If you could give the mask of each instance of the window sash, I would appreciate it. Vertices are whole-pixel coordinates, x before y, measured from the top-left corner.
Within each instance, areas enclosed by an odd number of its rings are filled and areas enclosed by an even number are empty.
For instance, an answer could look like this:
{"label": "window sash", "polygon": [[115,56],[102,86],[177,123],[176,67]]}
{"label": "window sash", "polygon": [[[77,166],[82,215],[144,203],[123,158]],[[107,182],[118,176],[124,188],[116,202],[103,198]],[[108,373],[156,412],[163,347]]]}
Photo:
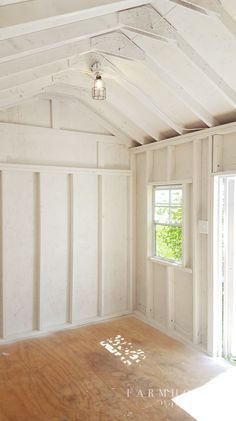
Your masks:
{"label": "window sash", "polygon": [[[182,194],[183,195],[183,186],[181,185],[174,185],[168,186],[154,186],[153,190],[153,194],[152,198],[153,202],[152,210],[153,208],[152,215],[153,238],[153,253],[154,257],[164,260],[172,262],[177,262],[177,260],[171,259],[166,258],[157,254],[156,233],[156,226],[163,226],[177,228],[181,228],[183,232],[183,213],[182,217],[181,223],[174,223],[170,221],[171,210],[180,208],[183,212],[183,196],[181,197],[181,203],[173,203],[171,200],[171,191],[176,190],[181,190]],[[164,208],[169,209],[168,216],[169,214],[169,222],[162,223],[155,220],[155,212],[156,208]],[[169,202],[162,203],[155,201],[155,191],[165,191],[167,190],[169,191]],[[183,243],[182,245],[182,254],[183,252]]]}

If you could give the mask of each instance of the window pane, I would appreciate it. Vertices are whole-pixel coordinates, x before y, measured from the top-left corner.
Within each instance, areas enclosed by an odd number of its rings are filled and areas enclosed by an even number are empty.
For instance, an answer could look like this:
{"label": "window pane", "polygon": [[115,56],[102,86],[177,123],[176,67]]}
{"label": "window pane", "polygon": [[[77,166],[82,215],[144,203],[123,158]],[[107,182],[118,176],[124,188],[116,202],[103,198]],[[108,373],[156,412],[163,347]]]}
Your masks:
{"label": "window pane", "polygon": [[181,208],[174,207],[170,208],[170,223],[175,224],[182,224],[182,208]]}
{"label": "window pane", "polygon": [[182,202],[182,189],[172,189],[171,192],[171,204],[181,204]]}
{"label": "window pane", "polygon": [[169,190],[162,189],[158,189],[156,190],[155,191],[155,204],[168,204],[169,202]]}
{"label": "window pane", "polygon": [[162,207],[156,206],[155,209],[155,214],[154,216],[155,222],[163,224],[168,224],[169,222],[169,207]]}
{"label": "window pane", "polygon": [[159,257],[170,260],[180,263],[182,260],[182,227],[165,226],[155,225],[155,242],[156,256]]}

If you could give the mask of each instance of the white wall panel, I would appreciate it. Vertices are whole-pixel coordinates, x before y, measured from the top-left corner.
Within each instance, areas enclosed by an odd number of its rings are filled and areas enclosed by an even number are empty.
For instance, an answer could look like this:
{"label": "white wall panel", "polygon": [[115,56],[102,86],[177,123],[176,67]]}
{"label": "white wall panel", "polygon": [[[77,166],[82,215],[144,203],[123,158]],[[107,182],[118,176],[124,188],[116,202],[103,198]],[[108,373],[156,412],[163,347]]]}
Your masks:
{"label": "white wall panel", "polygon": [[192,178],[193,161],[192,154],[192,142],[189,142],[184,144],[176,146],[175,149],[175,179],[179,180],[184,179]]}
{"label": "white wall panel", "polygon": [[100,126],[88,111],[88,109],[84,107],[84,105],[78,101],[74,101],[69,98],[54,98],[52,101],[53,124],[55,128],[59,128],[67,130],[75,130],[83,132],[91,133],[108,134],[107,130]]}
{"label": "white wall panel", "polygon": [[157,151],[154,151],[153,156],[153,172],[152,177],[153,181],[161,181],[161,182],[166,179],[167,158],[167,152],[166,148],[164,148]]}
{"label": "white wall panel", "polygon": [[73,214],[74,228],[72,233],[74,246],[73,255],[74,264],[73,285],[73,321],[78,321],[98,316],[98,176],[92,174],[80,175],[74,175],[73,186]]}
{"label": "white wall panel", "polygon": [[154,286],[154,298],[153,296],[154,304],[154,309],[153,314],[154,318],[159,324],[163,326],[167,326],[168,311],[167,302],[167,266],[165,266],[158,264],[154,264],[154,278],[153,282]]}
{"label": "white wall panel", "polygon": [[236,133],[231,133],[233,134],[226,135],[224,136],[223,143],[223,151],[222,158],[223,170],[226,171],[232,171],[236,169]]}
{"label": "white wall panel", "polygon": [[192,287],[192,275],[188,273],[183,272],[179,270],[174,270],[174,304],[175,302],[174,311],[174,316],[175,330],[181,334],[189,339],[192,339],[192,334],[193,312],[193,302],[192,298],[193,294]]}
{"label": "white wall panel", "polygon": [[[1,199],[0,214],[0,239],[2,254],[0,258],[0,337],[13,338],[30,335],[39,330],[49,331],[73,324],[78,324],[127,311],[130,291],[129,275],[131,271],[129,259],[130,246],[128,238],[131,234],[129,224],[129,172],[122,171],[130,168],[129,152],[125,145],[119,143],[113,135],[91,133],[100,130],[96,124],[88,125],[89,120],[83,120],[83,114],[75,112],[70,114],[71,107],[60,107],[60,101],[52,106],[48,100],[35,101],[32,106],[28,103],[0,114],[0,120],[11,123],[0,123],[0,162],[2,166],[0,195]],[[90,129],[90,133],[78,133],[76,130],[86,129],[85,124]],[[104,179],[104,190],[100,189],[98,179]],[[66,131],[58,130],[60,126],[76,131]],[[103,216],[101,210],[101,204],[105,205]],[[43,128],[52,126],[56,129]]]}
{"label": "white wall panel", "polygon": [[[137,302],[136,309],[145,314],[146,297],[150,289],[150,281],[146,272],[147,262],[147,257],[151,255],[153,251],[149,253],[147,245],[147,237],[152,239],[152,234],[148,225],[146,209],[147,205],[147,184],[149,180],[155,183],[159,181],[167,184],[176,180],[193,180],[186,190],[185,205],[185,226],[186,232],[184,250],[187,257],[184,261],[184,267],[177,269],[167,262],[157,263],[152,263],[153,273],[153,322],[171,332],[175,331],[183,337],[189,340],[193,340],[193,326],[197,326],[197,342],[206,347],[207,329],[208,261],[208,235],[201,235],[197,245],[200,258],[198,263],[197,274],[193,280],[192,271],[196,269],[193,259],[193,234],[198,228],[198,220],[208,220],[209,194],[208,184],[209,174],[209,151],[208,138],[198,139],[201,148],[199,158],[201,165],[199,166],[200,170],[194,173],[194,154],[192,141],[160,147],[160,143],[156,149],[145,152],[141,152],[136,155],[137,203],[136,236]],[[195,204],[193,192],[198,182],[200,187],[200,193]],[[199,316],[197,320],[194,310],[197,304]],[[194,220],[194,211],[197,206],[198,211]],[[198,297],[194,296],[196,288],[198,292]],[[193,289],[193,284],[198,287]]]}
{"label": "white wall panel", "polygon": [[0,112],[0,122],[8,122],[24,124],[29,125],[34,125],[44,127],[51,127],[51,119],[50,100],[42,99],[39,98],[37,99],[34,98],[33,100],[27,101],[21,104],[8,109],[2,110]]}
{"label": "white wall panel", "polygon": [[127,148],[123,145],[114,144],[108,143],[99,143],[99,165],[103,166],[107,168],[118,169],[116,168],[124,169],[128,169],[130,165],[130,154]]}
{"label": "white wall panel", "polygon": [[67,322],[68,318],[68,300],[69,256],[69,229],[68,225],[69,213],[69,193],[68,189],[69,177],[63,174],[49,174],[45,173],[40,175],[40,327],[44,329],[48,327],[62,324]]}
{"label": "white wall panel", "polygon": [[0,161],[4,162],[26,164],[59,165],[64,166],[97,167],[97,143],[96,136],[86,135],[82,135],[77,133],[67,134],[64,132],[50,130],[40,128],[3,124],[0,123],[1,149],[0,147]]}
{"label": "white wall panel", "polygon": [[102,221],[102,248],[103,252],[102,279],[102,310],[104,315],[123,312],[127,311],[128,307],[128,261],[129,257],[128,238],[128,185],[127,178],[122,176],[117,176],[111,177],[107,176],[103,176],[103,185],[102,192],[103,196]]}
{"label": "white wall panel", "polygon": [[4,335],[9,336],[30,331],[35,327],[35,301],[36,287],[35,264],[35,175],[31,173],[15,172],[4,172],[2,175],[2,190],[3,224],[2,228],[3,240],[3,270],[4,312],[3,320],[4,324]]}

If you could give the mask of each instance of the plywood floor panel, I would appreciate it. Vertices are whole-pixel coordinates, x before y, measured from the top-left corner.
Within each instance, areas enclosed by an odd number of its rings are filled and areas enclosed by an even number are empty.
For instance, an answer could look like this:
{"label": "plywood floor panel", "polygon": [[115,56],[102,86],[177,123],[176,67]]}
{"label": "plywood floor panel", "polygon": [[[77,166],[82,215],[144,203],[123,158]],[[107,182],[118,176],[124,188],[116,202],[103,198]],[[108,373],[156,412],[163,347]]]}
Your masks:
{"label": "plywood floor panel", "polygon": [[[172,339],[132,317],[126,317],[121,319],[53,334],[49,336],[20,342],[0,347],[0,421],[119,421],[125,419],[139,421],[161,421],[165,420],[182,421],[194,419],[178,407],[173,405],[168,397],[163,400],[156,392],[153,397],[147,397],[148,390],[178,389],[182,394],[184,390],[190,390],[203,384],[220,373],[221,368],[211,363],[211,359]],[[116,345],[116,351],[122,355],[111,354],[104,345],[104,340],[109,349],[109,344],[114,347],[114,341],[118,334],[122,345]],[[131,358],[138,354],[139,362]],[[123,363],[128,360],[131,365]],[[126,395],[130,390],[130,396]]]}

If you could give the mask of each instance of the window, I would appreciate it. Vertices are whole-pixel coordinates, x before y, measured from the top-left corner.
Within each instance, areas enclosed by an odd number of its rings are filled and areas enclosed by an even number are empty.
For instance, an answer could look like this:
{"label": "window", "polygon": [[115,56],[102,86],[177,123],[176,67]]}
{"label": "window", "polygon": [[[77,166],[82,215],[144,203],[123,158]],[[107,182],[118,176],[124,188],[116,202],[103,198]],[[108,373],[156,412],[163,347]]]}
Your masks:
{"label": "window", "polygon": [[153,251],[154,257],[180,264],[182,261],[182,243],[183,239],[182,218],[183,211],[182,202],[183,190],[181,185],[172,185],[168,186],[153,186]]}

